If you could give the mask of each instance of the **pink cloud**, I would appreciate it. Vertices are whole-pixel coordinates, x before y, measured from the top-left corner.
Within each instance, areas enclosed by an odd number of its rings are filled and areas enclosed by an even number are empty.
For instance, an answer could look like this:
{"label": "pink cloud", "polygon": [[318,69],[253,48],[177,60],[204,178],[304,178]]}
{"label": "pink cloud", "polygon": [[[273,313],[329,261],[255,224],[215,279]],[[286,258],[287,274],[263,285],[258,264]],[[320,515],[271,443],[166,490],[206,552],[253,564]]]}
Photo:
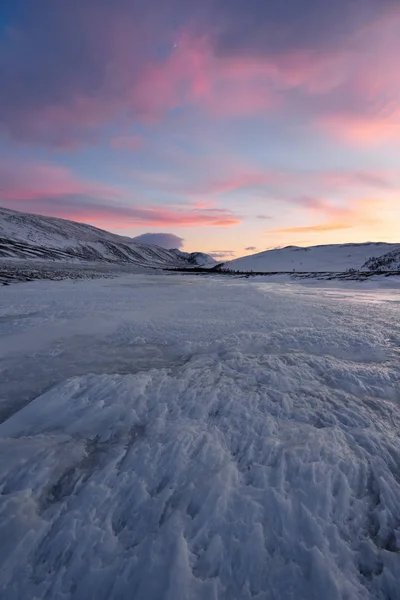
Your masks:
{"label": "pink cloud", "polygon": [[160,227],[164,226],[187,227],[230,227],[240,224],[241,219],[228,210],[221,209],[207,210],[192,209],[187,207],[178,210],[153,206],[142,207],[138,206],[129,206],[106,204],[98,201],[88,200],[80,196],[77,203],[69,196],[59,196],[54,198],[36,198],[34,202],[30,200],[12,201],[2,200],[2,205],[8,208],[63,218],[80,222],[90,223],[96,226],[123,230],[143,226],[149,226]]}
{"label": "pink cloud", "polygon": [[67,168],[47,163],[15,163],[3,160],[0,164],[0,199],[9,201],[28,200],[34,200],[40,198],[51,198],[59,196],[76,195],[80,194],[84,195],[101,196],[116,200],[120,195],[118,190],[111,186],[86,181],[78,178]]}
{"label": "pink cloud", "polygon": [[[48,101],[36,106],[32,104],[16,115],[10,114],[10,124],[14,123],[14,134],[28,139],[41,140],[66,148],[74,147],[84,135],[85,142],[95,143],[101,126],[123,114],[149,123],[159,119],[178,106],[194,107],[214,117],[223,117],[268,112],[280,106],[285,93],[302,86],[312,92],[324,92],[336,82],[337,77],[326,77],[326,64],[318,56],[307,52],[259,57],[216,57],[210,35],[197,36],[190,30],[181,32],[174,50],[161,60],[145,59],[137,70],[130,64],[132,52],[128,52],[123,39],[127,32],[123,23],[116,22],[113,29],[114,41],[105,38],[105,47],[109,53],[106,61],[114,67],[105,70],[101,88],[94,94],[87,91],[79,79],[59,102]],[[132,149],[131,144],[136,148],[137,140],[130,141],[123,135],[111,142],[120,149]],[[134,30],[129,36],[134,36]]]}
{"label": "pink cloud", "polygon": [[335,56],[309,51],[291,51],[261,56],[219,56],[215,54],[211,37],[206,35],[200,37],[193,34],[189,29],[181,33],[175,49],[164,61],[157,63],[149,63],[143,73],[135,97],[135,103],[146,107],[146,115],[150,118],[158,118],[169,110],[178,106],[193,106],[214,117],[229,117],[268,113],[286,104],[285,94],[300,88],[307,93],[320,95],[328,93],[343,81],[343,74]]}
{"label": "pink cloud", "polygon": [[131,200],[131,196],[127,191],[116,186],[110,186],[77,178],[67,168],[44,163],[19,163],[1,162],[0,167],[0,201],[3,206],[13,209],[50,215],[110,227],[125,229],[131,227],[143,225],[161,226],[165,225],[186,226],[205,226],[230,227],[240,223],[241,219],[231,211],[213,206],[199,207],[189,205],[168,207],[145,205]]}
{"label": "pink cloud", "polygon": [[321,119],[321,127],[333,137],[349,143],[353,145],[370,145],[384,143],[392,140],[396,141],[400,140],[400,112],[387,116],[374,115],[370,117],[344,115],[333,115]]}
{"label": "pink cloud", "polygon": [[[318,171],[306,170],[278,170],[255,168],[243,163],[233,160],[231,164],[218,164],[217,169],[221,174],[214,179],[212,165],[209,166],[211,174],[207,173],[200,182],[195,182],[189,185],[185,191],[190,197],[207,196],[213,197],[226,193],[243,189],[263,188],[276,198],[292,197],[293,193],[298,198],[298,190],[307,189],[315,199],[315,193],[322,194],[338,193],[348,191],[372,189],[393,189],[400,184],[400,177],[398,173],[387,170],[364,171],[360,170],[322,170]],[[195,204],[204,205],[212,203],[209,199]]]}
{"label": "pink cloud", "polygon": [[[316,108],[316,123],[340,122],[347,119],[349,136],[374,139],[377,134],[384,136],[398,136],[400,111],[398,95],[399,77],[397,66],[392,58],[400,53],[400,11],[394,10],[362,29],[339,50],[331,51],[309,50],[289,51],[259,56],[240,55],[220,56],[215,54],[211,36],[195,36],[190,30],[182,31],[175,49],[162,62],[148,62],[140,77],[131,89],[132,109],[151,119],[158,119],[171,109],[180,106],[192,106],[214,117],[228,117],[270,113],[276,111],[306,110],[307,102]],[[296,94],[300,95],[301,103],[296,102]]]}
{"label": "pink cloud", "polygon": [[313,173],[314,178],[323,186],[331,190],[369,188],[386,189],[394,187],[396,178],[398,179],[398,174],[387,170],[377,171],[370,170],[366,171],[354,170],[356,171],[344,170],[326,170]]}
{"label": "pink cloud", "polygon": [[[172,45],[172,32],[166,33],[165,20],[169,10],[160,6],[158,12],[129,2],[129,10],[115,11],[111,4],[78,3],[50,12],[46,1],[43,10],[27,9],[30,17],[25,23],[35,23],[21,33],[6,34],[3,43],[10,61],[1,78],[7,93],[1,104],[2,128],[16,139],[73,148],[80,143],[97,143],[105,124],[112,123],[120,127],[133,120],[152,122],[164,117],[173,109],[184,106],[212,117],[252,116],[280,111],[284,114],[306,116],[323,130],[341,138],[367,142],[400,137],[398,88],[399,76],[395,58],[400,53],[400,12],[397,7],[388,12],[382,7],[382,16],[349,37],[343,36],[343,44],[334,50],[322,42],[319,47],[303,40],[304,44],[278,44],[274,51],[251,52],[252,39],[232,53],[218,53],[218,32],[209,27],[186,26],[174,38],[176,45]],[[171,48],[155,58],[156,32],[165,34],[161,41]],[[136,149],[136,142],[121,137],[113,143],[119,149]],[[282,22],[283,30],[269,32],[275,43],[286,38],[287,32]],[[70,43],[72,31],[77,45]],[[37,49],[39,56],[33,55],[30,49]],[[54,56],[48,51],[55,47]]]}
{"label": "pink cloud", "polygon": [[182,32],[174,49],[165,60],[158,62],[148,62],[131,91],[132,109],[138,109],[142,117],[152,120],[160,118],[170,110],[179,106],[194,106],[216,116],[248,114],[254,110],[267,110],[273,102],[269,92],[267,76],[271,73],[270,65],[258,61],[245,64],[236,58],[220,59],[215,57],[210,39],[206,36],[197,37],[188,31]]}
{"label": "pink cloud", "polygon": [[[184,79],[186,84],[184,90],[179,96],[181,102],[197,106],[213,116],[219,117],[268,113],[279,111],[291,113],[305,111],[309,119],[334,136],[354,142],[371,143],[400,138],[400,101],[399,97],[400,75],[394,58],[400,54],[400,10],[396,7],[360,30],[338,50],[327,50],[289,51],[260,56],[215,56],[210,40],[206,37],[199,39],[183,34],[176,53],[169,58],[159,71],[157,77],[163,82],[161,88],[169,91],[165,96],[172,103],[180,102],[178,98],[172,99],[173,91],[180,89],[179,83]],[[143,90],[151,95],[151,85]]]}
{"label": "pink cloud", "polygon": [[211,41],[207,36],[196,38],[187,32],[183,32],[174,52],[163,63],[149,64],[140,82],[139,103],[146,107],[146,115],[154,120],[160,118],[170,110],[179,106],[192,107],[214,118],[279,114],[297,115],[301,114],[320,131],[340,140],[355,144],[371,144],[389,140],[400,140],[400,101],[399,97],[400,75],[394,58],[400,54],[400,11],[395,10],[362,29],[338,50],[283,52],[274,55],[252,56],[215,56]]}
{"label": "pink cloud", "polygon": [[400,75],[396,60],[400,52],[400,9],[396,7],[390,11],[385,12],[383,16],[364,28],[353,38],[352,42],[333,58],[337,70],[346,75],[340,89],[342,98],[337,98],[337,106],[333,105],[322,113],[317,115],[317,121],[322,129],[334,137],[356,145],[369,145],[392,140],[400,141]]}
{"label": "pink cloud", "polygon": [[[147,206],[149,207],[132,207],[128,208],[124,211],[125,217],[123,224],[123,228],[144,225],[163,226],[167,225],[184,226],[204,226],[229,227],[240,224],[241,219],[229,210],[221,209],[198,209],[187,207],[179,209],[173,209]],[[93,217],[97,220],[103,218],[100,211]],[[104,213],[105,219],[109,218]]]}

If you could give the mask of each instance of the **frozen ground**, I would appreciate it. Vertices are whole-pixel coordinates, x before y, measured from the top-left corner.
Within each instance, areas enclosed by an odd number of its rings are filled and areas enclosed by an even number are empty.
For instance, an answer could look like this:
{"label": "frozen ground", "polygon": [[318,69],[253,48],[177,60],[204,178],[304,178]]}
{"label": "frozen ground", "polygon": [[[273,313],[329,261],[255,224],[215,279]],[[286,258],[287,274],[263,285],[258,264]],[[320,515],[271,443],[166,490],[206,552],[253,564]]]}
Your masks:
{"label": "frozen ground", "polygon": [[0,258],[0,285],[8,285],[14,283],[39,280],[46,280],[59,281],[65,279],[77,280],[82,279],[109,278],[117,277],[122,274],[153,273],[159,269],[143,267],[132,264],[112,264],[105,262],[74,262],[43,260],[34,260],[12,259]]}
{"label": "frozen ground", "polygon": [[173,276],[140,275],[88,281],[34,282],[0,288],[0,366],[2,421],[0,428],[0,597],[9,599],[166,600],[273,600],[400,599],[400,291],[339,289],[244,280]]}

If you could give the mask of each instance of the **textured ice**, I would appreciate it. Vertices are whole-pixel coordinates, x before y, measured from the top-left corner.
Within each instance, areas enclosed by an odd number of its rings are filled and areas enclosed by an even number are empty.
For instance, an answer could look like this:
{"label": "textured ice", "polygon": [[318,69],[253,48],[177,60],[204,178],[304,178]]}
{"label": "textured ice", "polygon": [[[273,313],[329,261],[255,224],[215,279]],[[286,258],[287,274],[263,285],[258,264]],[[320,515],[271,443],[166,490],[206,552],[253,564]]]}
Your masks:
{"label": "textured ice", "polygon": [[[238,281],[203,280],[172,275],[168,277],[139,276],[114,280],[25,284],[2,290],[0,320],[3,399],[11,416],[0,425],[0,596],[11,600],[28,598],[169,600],[190,599],[314,600],[365,599],[395,600],[400,598],[400,345],[399,292],[348,292]],[[25,393],[18,398],[18,379]]]}

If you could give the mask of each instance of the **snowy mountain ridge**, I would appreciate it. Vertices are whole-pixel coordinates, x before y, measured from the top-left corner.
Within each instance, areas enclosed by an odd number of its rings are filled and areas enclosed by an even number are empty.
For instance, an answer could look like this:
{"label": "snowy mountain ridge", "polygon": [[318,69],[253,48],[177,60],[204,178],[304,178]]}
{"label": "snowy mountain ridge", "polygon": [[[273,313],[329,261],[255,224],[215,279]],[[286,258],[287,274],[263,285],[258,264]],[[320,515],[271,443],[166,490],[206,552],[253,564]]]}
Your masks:
{"label": "snowy mountain ridge", "polygon": [[186,259],[191,265],[195,266],[208,267],[212,267],[216,265],[217,261],[211,256],[205,253],[199,252],[188,253],[181,251],[178,249],[171,250],[179,257]]}
{"label": "snowy mountain ridge", "polygon": [[[76,263],[84,262],[99,262],[111,264],[130,264],[142,267],[161,268],[165,267],[178,268],[213,267],[218,263],[210,255],[200,252],[187,253],[177,249],[168,250],[160,247],[141,243],[125,236],[121,236],[93,226],[64,219],[20,212],[0,207],[0,257],[16,259],[43,259]],[[232,260],[223,264],[223,269],[228,271],[255,272],[344,272],[349,270],[372,271],[378,270],[393,271],[400,271],[400,245],[381,242],[367,242],[312,246],[308,247],[288,246],[284,248],[269,250]]]}
{"label": "snowy mountain ridge", "polygon": [[322,245],[307,247],[288,246],[280,249],[269,250],[230,261],[224,264],[224,270],[250,272],[290,272],[294,271],[303,272],[344,272],[350,269],[370,271],[379,269],[372,266],[386,263],[383,257],[388,257],[387,263],[393,265],[388,269],[383,266],[379,267],[383,270],[398,270],[400,260],[400,244],[393,244],[381,242],[368,242],[366,243],[353,243],[326,245]]}
{"label": "snowy mountain ridge", "polygon": [[[157,267],[189,267],[203,264],[214,259],[200,253],[182,253],[155,246],[135,242],[129,237],[117,235],[90,225],[63,219],[19,212],[7,209],[0,208],[0,257],[19,259],[43,259],[74,262],[87,261],[114,263],[129,263],[140,266]],[[201,262],[197,262],[197,255]]]}

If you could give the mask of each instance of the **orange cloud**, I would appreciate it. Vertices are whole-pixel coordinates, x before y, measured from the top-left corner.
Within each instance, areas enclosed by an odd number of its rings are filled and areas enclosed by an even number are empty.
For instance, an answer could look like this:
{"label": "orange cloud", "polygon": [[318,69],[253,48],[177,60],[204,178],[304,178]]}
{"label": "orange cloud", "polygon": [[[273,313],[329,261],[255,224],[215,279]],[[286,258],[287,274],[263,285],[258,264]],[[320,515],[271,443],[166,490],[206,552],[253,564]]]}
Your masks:
{"label": "orange cloud", "polygon": [[271,233],[315,233],[339,230],[350,229],[354,226],[348,224],[340,223],[326,223],[328,224],[313,225],[307,226],[293,227],[277,229],[267,230]]}
{"label": "orange cloud", "polygon": [[296,234],[300,233],[319,234],[352,229],[351,237],[363,235],[364,239],[375,239],[379,236],[385,239],[392,238],[394,234],[398,235],[396,229],[393,225],[393,217],[396,221],[396,214],[400,216],[398,208],[396,213],[396,196],[390,196],[384,200],[373,198],[354,199],[348,202],[346,206],[335,206],[324,200],[304,205],[311,217],[319,220],[323,215],[327,220],[326,222],[301,226],[294,226],[268,230],[269,234]]}

